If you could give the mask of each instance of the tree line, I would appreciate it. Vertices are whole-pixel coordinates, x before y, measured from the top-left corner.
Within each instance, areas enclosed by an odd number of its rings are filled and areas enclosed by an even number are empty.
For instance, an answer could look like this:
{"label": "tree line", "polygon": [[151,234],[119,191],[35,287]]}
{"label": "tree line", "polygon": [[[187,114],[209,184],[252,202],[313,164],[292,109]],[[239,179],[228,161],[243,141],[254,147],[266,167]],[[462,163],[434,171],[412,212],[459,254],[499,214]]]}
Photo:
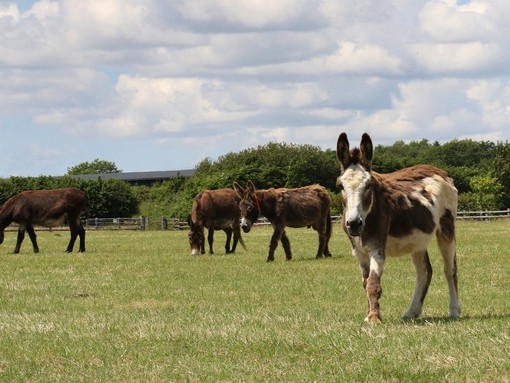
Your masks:
{"label": "tree line", "polygon": [[[324,150],[310,145],[297,145],[282,143],[268,143],[268,144],[221,156],[216,160],[206,159],[197,164],[195,176],[188,179],[172,179],[144,191],[146,207],[155,206],[169,216],[184,217],[189,213],[193,198],[200,190],[231,187],[234,180],[242,184],[251,179],[258,188],[283,187],[291,188],[319,183],[327,188],[332,198],[332,214],[341,214],[341,205],[339,191],[336,187],[336,179],[340,173],[335,150],[328,149]],[[390,146],[377,145],[374,152],[373,170],[383,173],[394,171],[421,163],[431,164],[448,171],[459,192],[459,210],[497,210],[510,208],[510,144],[501,142],[495,143],[487,141],[479,142],[471,140],[454,140],[443,144],[421,140],[408,143],[399,140]]]}
{"label": "tree line", "polygon": [[[83,163],[68,169],[68,175],[61,177],[16,177],[0,180],[0,204],[20,191],[34,189],[48,189],[60,187],[75,186],[86,192],[89,200],[87,215],[91,217],[128,217],[140,214],[151,217],[165,216],[185,219],[190,212],[194,196],[203,189],[214,189],[232,186],[233,180],[242,184],[251,179],[259,189],[274,187],[297,187],[319,183],[327,188],[332,198],[332,214],[341,213],[340,196],[335,184],[340,171],[334,150],[328,149],[324,150],[316,146],[281,143],[269,143],[254,148],[228,153],[215,160],[207,158],[198,163],[194,177],[176,177],[151,186],[132,186],[120,180],[83,180],[72,178],[72,174],[120,172],[113,162],[95,160],[91,163]],[[506,142],[493,143],[489,141],[455,140],[442,144],[425,140],[408,142],[398,141],[389,146],[377,145],[374,153],[373,170],[383,173],[390,172],[420,163],[428,163],[447,170],[459,191],[459,210],[497,210],[510,208],[510,145]]]}

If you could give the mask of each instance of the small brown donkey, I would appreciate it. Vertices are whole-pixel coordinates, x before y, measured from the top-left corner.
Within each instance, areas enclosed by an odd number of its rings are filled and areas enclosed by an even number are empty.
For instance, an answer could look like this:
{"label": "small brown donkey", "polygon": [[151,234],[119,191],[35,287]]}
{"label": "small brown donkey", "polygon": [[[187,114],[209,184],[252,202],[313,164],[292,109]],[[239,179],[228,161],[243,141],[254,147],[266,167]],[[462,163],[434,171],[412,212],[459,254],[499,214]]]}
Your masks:
{"label": "small brown donkey", "polygon": [[[188,235],[192,255],[205,254],[205,248],[204,227],[208,228],[208,241],[210,254],[213,254],[213,250],[214,230],[222,230],[226,233],[227,237],[225,248],[227,254],[235,252],[238,240],[245,249],[245,247],[240,231],[238,198],[234,190],[228,188],[213,190],[204,190],[198,193],[194,199],[191,213],[188,217],[188,223],[191,229]],[[234,234],[232,249],[230,245],[232,234]]]}
{"label": "small brown donkey", "polygon": [[79,252],[85,252],[85,231],[80,220],[80,216],[87,204],[87,198],[85,193],[75,188],[63,188],[61,189],[24,191],[7,200],[4,205],[0,208],[0,245],[4,239],[4,229],[13,222],[19,223],[19,226],[16,245],[14,249],[14,253],[19,253],[26,231],[31,239],[35,253],[39,252],[34,229],[34,225],[39,225],[49,227],[53,227],[62,225],[66,219],[70,229],[71,238],[66,251],[72,252],[76,238],[80,236],[80,243]]}
{"label": "small brown donkey", "polygon": [[234,189],[242,200],[239,205],[241,212],[241,227],[244,232],[248,232],[261,215],[267,218],[271,223],[274,229],[269,248],[268,262],[274,261],[274,253],[279,241],[281,241],[288,261],[292,259],[290,243],[285,231],[286,226],[296,228],[310,226],[318,232],[319,238],[319,245],[316,257],[331,256],[328,245],[331,234],[330,198],[325,188],[319,185],[314,185],[292,189],[278,188],[280,189],[256,190],[252,182],[248,181],[246,189],[234,182]]}
{"label": "small brown donkey", "polygon": [[416,270],[416,284],[410,305],[403,317],[408,318],[415,318],[420,316],[423,304],[432,276],[432,269],[427,249],[429,243],[435,235],[444,263],[444,270],[449,290],[449,317],[459,318],[462,313],[458,298],[455,229],[455,222],[457,211],[457,190],[445,171],[428,165],[418,165],[387,174],[380,174],[371,170],[373,147],[369,134],[363,134],[360,147],[349,150],[349,144],[346,133],[341,133],[337,142],[337,157],[341,166],[341,173],[336,182],[342,191],[343,211],[343,227],[350,240],[353,254],[358,260],[362,274],[362,282],[368,298],[368,314],[365,321],[378,323],[381,319],[379,301],[382,293],[381,278],[386,256],[410,254]]}

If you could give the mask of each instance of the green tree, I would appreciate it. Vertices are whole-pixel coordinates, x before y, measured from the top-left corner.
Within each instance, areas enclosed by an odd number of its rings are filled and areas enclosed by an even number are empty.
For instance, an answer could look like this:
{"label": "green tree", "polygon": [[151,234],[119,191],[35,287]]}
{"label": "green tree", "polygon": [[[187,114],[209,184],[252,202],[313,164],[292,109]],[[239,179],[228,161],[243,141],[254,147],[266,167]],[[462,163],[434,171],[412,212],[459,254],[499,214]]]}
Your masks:
{"label": "green tree", "polygon": [[99,178],[95,180],[82,181],[80,187],[87,195],[88,199],[88,217],[114,217],[116,218],[131,217],[139,212],[137,196],[132,186],[123,181],[117,180],[103,180]]}
{"label": "green tree", "polygon": [[95,159],[91,162],[83,162],[73,167],[68,168],[67,173],[69,175],[94,174],[109,173],[119,173],[123,170],[118,169],[115,163],[108,161]]}
{"label": "green tree", "polygon": [[490,174],[478,175],[471,178],[470,183],[475,210],[497,210],[502,208],[503,187],[502,186],[497,179]]}
{"label": "green tree", "polygon": [[508,141],[504,143],[500,141],[496,146],[496,151],[494,161],[494,175],[498,180],[502,186],[503,190],[503,204],[506,208],[510,208],[510,146]]}

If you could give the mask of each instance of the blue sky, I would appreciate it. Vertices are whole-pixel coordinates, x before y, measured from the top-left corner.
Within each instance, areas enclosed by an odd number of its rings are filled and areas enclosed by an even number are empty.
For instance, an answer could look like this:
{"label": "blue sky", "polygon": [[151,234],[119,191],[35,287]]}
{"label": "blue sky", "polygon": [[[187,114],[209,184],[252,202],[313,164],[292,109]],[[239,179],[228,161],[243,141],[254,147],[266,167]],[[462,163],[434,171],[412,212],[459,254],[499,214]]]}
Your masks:
{"label": "blue sky", "polygon": [[357,0],[278,0],[271,3],[252,0],[190,0],[184,1],[135,0],[0,1],[0,176],[64,175],[69,167],[98,158],[114,162],[124,171],[174,170],[194,167],[199,161],[273,141],[316,145],[322,148],[334,148],[339,133],[345,130],[354,144],[366,130],[377,144],[424,139],[444,141],[466,138],[477,140],[505,141],[510,138],[510,4],[507,0],[475,1],[437,0],[388,0],[361,2]]}

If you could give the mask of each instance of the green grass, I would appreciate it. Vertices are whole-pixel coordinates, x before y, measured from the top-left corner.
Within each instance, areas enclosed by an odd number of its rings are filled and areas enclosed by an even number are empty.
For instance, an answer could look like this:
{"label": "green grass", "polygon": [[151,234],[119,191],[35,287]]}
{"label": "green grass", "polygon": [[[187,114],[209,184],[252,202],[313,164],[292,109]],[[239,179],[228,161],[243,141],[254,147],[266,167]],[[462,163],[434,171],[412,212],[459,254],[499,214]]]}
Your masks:
{"label": "green grass", "polygon": [[317,237],[311,229],[288,229],[295,259],[286,263],[282,248],[277,249],[275,263],[265,263],[271,228],[256,228],[243,236],[249,251],[240,250],[234,255],[224,255],[224,233],[216,232],[216,255],[191,257],[185,232],[168,232],[87,231],[87,254],[65,254],[69,233],[38,232],[40,254],[33,254],[28,237],[19,255],[12,255],[16,233],[8,232],[0,251],[0,382],[218,382],[255,381],[320,382],[378,381],[383,382],[510,382],[510,302],[508,298],[510,221],[459,222],[458,227],[458,260],[460,293],[463,315],[461,320],[448,320],[448,294],[436,245],[430,245],[431,258],[435,272],[421,319],[404,323],[400,318],[410,300],[414,282],[414,271],[409,257],[388,259],[383,278],[382,325],[369,325],[364,322],[366,303],[357,264],[339,227],[335,225],[331,246],[334,258],[315,260]]}

